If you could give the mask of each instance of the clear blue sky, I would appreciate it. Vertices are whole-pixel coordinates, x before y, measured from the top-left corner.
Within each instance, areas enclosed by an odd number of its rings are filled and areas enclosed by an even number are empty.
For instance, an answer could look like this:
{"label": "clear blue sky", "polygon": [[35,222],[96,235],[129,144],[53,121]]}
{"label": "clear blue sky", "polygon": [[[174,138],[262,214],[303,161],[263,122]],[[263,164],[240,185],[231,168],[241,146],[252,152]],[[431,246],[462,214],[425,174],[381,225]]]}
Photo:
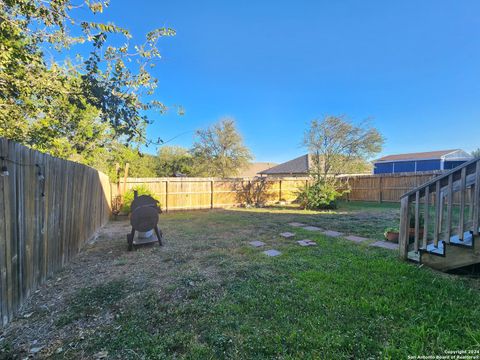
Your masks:
{"label": "clear blue sky", "polygon": [[160,82],[157,98],[168,105],[181,104],[186,108],[186,116],[180,117],[173,111],[158,118],[148,131],[150,137],[160,137],[166,140],[186,131],[192,131],[170,143],[190,147],[194,130],[210,125],[223,116],[234,116],[247,145],[252,149],[257,161],[283,162],[306,152],[300,145],[304,130],[311,119],[328,114],[346,114],[356,121],[370,117],[386,138],[383,154],[454,148],[472,150],[480,145],[480,1],[417,0],[387,1],[382,0],[278,1],[172,0],[168,1],[126,0],[111,0],[111,4],[105,15],[114,22],[130,29],[137,39],[154,27],[169,26],[176,29],[177,37],[163,39],[160,46],[164,58],[154,71]]}

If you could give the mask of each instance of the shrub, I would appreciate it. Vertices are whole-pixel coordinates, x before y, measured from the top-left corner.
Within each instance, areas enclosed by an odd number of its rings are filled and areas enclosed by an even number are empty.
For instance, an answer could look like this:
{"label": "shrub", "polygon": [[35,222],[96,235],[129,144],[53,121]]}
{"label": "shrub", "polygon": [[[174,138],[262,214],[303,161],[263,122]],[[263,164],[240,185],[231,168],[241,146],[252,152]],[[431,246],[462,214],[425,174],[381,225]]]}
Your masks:
{"label": "shrub", "polygon": [[271,186],[271,182],[270,182],[265,178],[258,178],[258,177],[248,181],[243,181],[238,185],[236,189],[237,197],[237,201],[243,204],[251,206],[261,207],[265,205],[268,201],[269,195],[268,191]]}
{"label": "shrub", "polygon": [[343,193],[339,190],[334,182],[330,182],[321,180],[317,180],[314,184],[304,188],[299,194],[297,200],[302,208],[307,209],[315,210],[322,209],[337,209],[337,200]]}
{"label": "shrub", "polygon": [[152,191],[145,186],[143,185],[138,185],[129,190],[124,194],[123,198],[123,202],[122,206],[121,211],[125,213],[130,213],[131,209],[131,203],[133,202],[134,198],[134,193],[135,189],[138,193],[138,196],[143,195],[148,195],[153,197],[154,199],[159,200]]}

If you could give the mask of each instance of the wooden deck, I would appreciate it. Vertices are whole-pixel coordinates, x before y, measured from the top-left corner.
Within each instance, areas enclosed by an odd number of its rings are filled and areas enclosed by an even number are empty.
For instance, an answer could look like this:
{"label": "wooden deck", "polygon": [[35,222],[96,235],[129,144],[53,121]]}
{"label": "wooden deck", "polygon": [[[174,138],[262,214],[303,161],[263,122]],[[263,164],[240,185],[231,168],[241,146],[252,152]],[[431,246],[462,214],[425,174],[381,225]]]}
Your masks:
{"label": "wooden deck", "polygon": [[[403,195],[401,201],[400,236],[399,240],[400,250],[400,257],[418,262],[442,271],[446,271],[473,264],[480,263],[480,245],[478,245],[479,231],[480,187],[480,158],[476,158],[433,179]],[[411,240],[412,228],[414,235]]]}

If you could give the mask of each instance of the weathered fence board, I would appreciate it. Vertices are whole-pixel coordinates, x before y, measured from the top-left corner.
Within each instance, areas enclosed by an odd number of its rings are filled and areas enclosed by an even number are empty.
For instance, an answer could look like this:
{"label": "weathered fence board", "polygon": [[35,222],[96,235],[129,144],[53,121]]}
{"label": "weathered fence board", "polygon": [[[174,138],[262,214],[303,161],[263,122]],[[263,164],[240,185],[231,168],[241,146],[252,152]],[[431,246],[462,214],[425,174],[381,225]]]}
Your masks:
{"label": "weathered fence board", "polygon": [[35,288],[69,261],[79,250],[109,218],[111,198],[110,182],[107,176],[90,167],[53,157],[27,148],[14,142],[0,138],[0,155],[4,160],[0,159],[0,165],[7,167],[9,175],[0,177],[0,306],[1,324],[7,323]]}

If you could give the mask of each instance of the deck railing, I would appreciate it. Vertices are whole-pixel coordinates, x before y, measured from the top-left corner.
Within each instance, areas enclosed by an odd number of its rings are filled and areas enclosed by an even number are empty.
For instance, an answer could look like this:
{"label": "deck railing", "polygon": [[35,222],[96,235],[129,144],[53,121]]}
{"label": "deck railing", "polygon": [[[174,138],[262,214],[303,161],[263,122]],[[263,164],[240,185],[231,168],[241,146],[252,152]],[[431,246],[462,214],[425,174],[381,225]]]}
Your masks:
{"label": "deck railing", "polygon": [[478,235],[479,231],[480,189],[480,158],[476,158],[461,165],[447,172],[404,194],[401,199],[400,228],[399,244],[401,257],[407,259],[409,250],[417,252],[421,249],[426,249],[428,245],[433,243],[434,248],[439,247],[439,242],[443,241],[448,244],[453,236],[457,236],[459,241],[463,241],[465,233],[470,232],[474,235]]}

